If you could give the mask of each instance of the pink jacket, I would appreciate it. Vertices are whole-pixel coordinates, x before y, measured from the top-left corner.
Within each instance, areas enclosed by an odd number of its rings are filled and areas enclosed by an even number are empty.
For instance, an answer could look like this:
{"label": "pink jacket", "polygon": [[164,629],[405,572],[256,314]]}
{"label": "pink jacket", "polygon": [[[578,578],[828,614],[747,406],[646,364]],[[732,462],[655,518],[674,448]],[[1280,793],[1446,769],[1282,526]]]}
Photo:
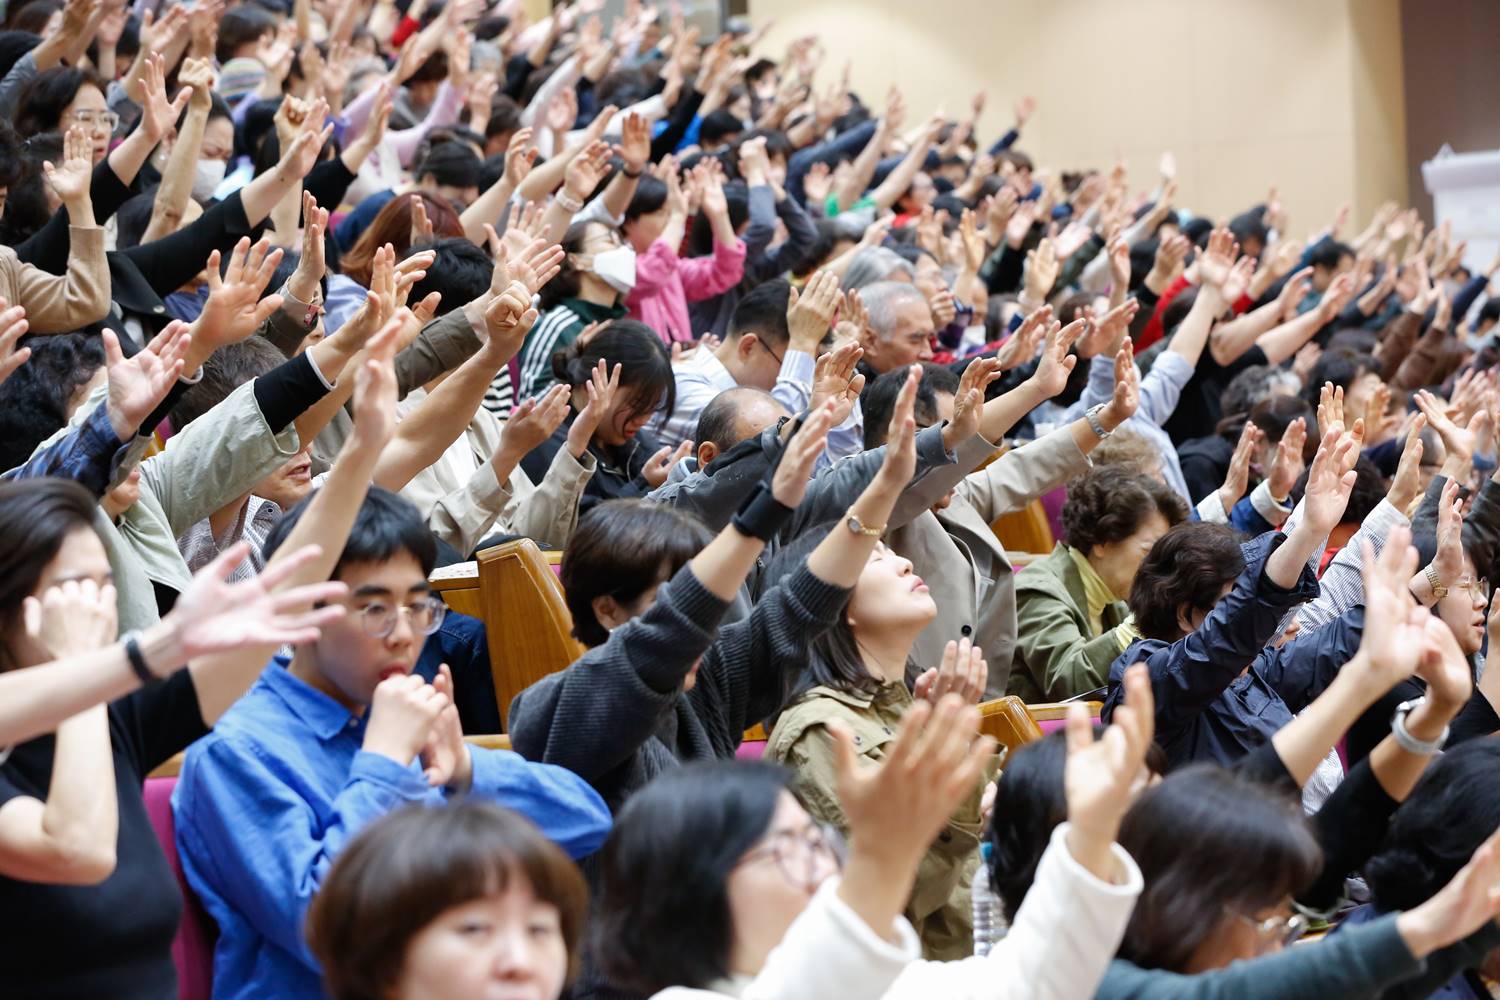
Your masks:
{"label": "pink jacket", "polygon": [[658,239],[637,260],[636,285],[626,301],[629,316],[650,325],[667,343],[693,341],[694,337],[686,303],[714,297],[732,288],[743,278],[746,247],[742,239],[726,245],[715,242],[712,257],[683,258],[664,240]]}

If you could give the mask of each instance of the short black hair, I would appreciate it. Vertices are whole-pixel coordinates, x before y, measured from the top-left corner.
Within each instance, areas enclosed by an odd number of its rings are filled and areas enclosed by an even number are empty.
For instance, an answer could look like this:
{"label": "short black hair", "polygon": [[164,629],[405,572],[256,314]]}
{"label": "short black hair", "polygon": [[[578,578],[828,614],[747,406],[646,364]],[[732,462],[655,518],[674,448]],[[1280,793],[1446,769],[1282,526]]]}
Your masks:
{"label": "short black hair", "polygon": [[669,354],[659,335],[649,325],[633,319],[618,319],[611,322],[586,342],[578,341],[552,355],[552,368],[555,379],[576,389],[590,380],[598,362],[603,360],[611,371],[616,363],[621,366],[620,386],[622,405],[637,414],[659,410],[669,415],[675,407],[675,379]]}
{"label": "short black hair", "polygon": [[[908,369],[903,366],[878,376],[861,394],[860,403],[864,418],[863,446],[868,450],[884,445],[888,438],[889,426],[899,394],[907,379]],[[919,380],[914,405],[914,418],[919,428],[934,425],[940,418],[937,401],[938,393],[955,394],[959,384],[958,376],[944,366],[928,363],[923,365],[923,377]]]}
{"label": "short black hair", "polygon": [[[383,563],[404,552],[411,555],[421,566],[424,576],[430,575],[436,563],[437,551],[436,541],[417,507],[399,495],[373,484],[361,505],[347,539],[330,576],[335,581],[345,566]],[[268,561],[284,542],[321,491],[320,487],[287,512],[272,528],[263,545],[263,555]]]}
{"label": "short black hair", "polygon": [[1097,545],[1120,542],[1134,534],[1152,513],[1157,513],[1171,526],[1181,523],[1187,516],[1186,505],[1180,495],[1159,480],[1118,466],[1108,466],[1093,469],[1067,486],[1067,497],[1061,512],[1063,535],[1069,545],[1085,556]]}
{"label": "short black hair", "polygon": [[1252,210],[1242,213],[1230,220],[1227,228],[1243,249],[1249,240],[1257,240],[1264,246],[1270,238],[1270,231],[1263,219],[1262,211]]}
{"label": "short black hair", "polygon": [[1381,374],[1382,364],[1371,355],[1360,353],[1343,348],[1325,350],[1318,358],[1309,376],[1304,392],[1304,397],[1309,404],[1316,407],[1321,389],[1325,382],[1348,392],[1355,382],[1368,373]]}
{"label": "short black hair", "polygon": [[492,103],[490,116],[484,125],[484,137],[488,139],[508,133],[513,133],[521,128],[523,123],[522,118],[523,110],[515,100],[506,94],[496,94]]}
{"label": "short black hair", "polygon": [[24,137],[60,130],[63,111],[72,102],[83,87],[91,85],[104,94],[107,86],[93,71],[68,66],[55,66],[39,73],[29,81],[21,91],[16,107],[15,128],[18,134]]}
{"label": "short black hair", "polygon": [[1341,260],[1346,257],[1352,258],[1356,256],[1355,251],[1348,245],[1330,238],[1324,238],[1307,251],[1307,260],[1310,265],[1316,267],[1320,266],[1330,270],[1336,268]]}
{"label": "short black hair", "polygon": [[254,43],[267,34],[274,32],[280,27],[277,17],[268,10],[253,3],[246,3],[231,8],[223,12],[218,21],[218,33],[215,56],[221,65],[234,58],[236,50],[246,44]]}
{"label": "short black hair", "polygon": [[1195,951],[1228,920],[1275,905],[1307,888],[1322,869],[1323,853],[1297,801],[1273,788],[1214,765],[1203,764],[1181,769],[1145,790],[1125,815],[1117,840],[1140,867],[1145,884],[1128,924],[1118,955],[1142,968],[1184,972]]}
{"label": "short black hair", "polygon": [[1436,756],[1410,794],[1392,816],[1383,845],[1364,868],[1376,902],[1382,910],[1409,909],[1427,900],[1454,878],[1478,848],[1500,825],[1500,739],[1488,738],[1469,740]]}
{"label": "short black hair", "polygon": [[9,645],[10,637],[20,635],[22,610],[25,599],[34,593],[46,568],[56,556],[67,537],[77,531],[92,530],[97,501],[89,491],[72,480],[44,476],[0,482],[0,660],[6,668],[18,667]]}
{"label": "short black hair", "polygon": [[[736,180],[723,184],[723,191],[728,209],[729,221],[732,228],[737,231],[745,224],[749,216],[748,189],[743,181]],[[706,213],[700,212],[693,220],[688,232],[688,255],[698,257],[712,255],[715,240],[712,225]]]}
{"label": "short black hair", "polygon": [[1486,321],[1500,323],[1500,296],[1495,296],[1486,300],[1479,310],[1474,321],[1476,326]]}
{"label": "short black hair", "polygon": [[672,986],[703,988],[728,974],[734,931],[727,889],[728,878],[743,857],[767,834],[791,773],[767,762],[716,761],[694,763],[668,770],[635,793],[623,806],[600,856],[599,896],[589,932],[591,948],[610,981],[647,996]]}
{"label": "short black hair", "polygon": [[275,369],[287,360],[280,350],[268,340],[260,336],[252,336],[243,341],[221,346],[202,364],[202,379],[188,387],[170,414],[174,431],[179,431],[227,398],[238,387]]}
{"label": "short black hair", "polygon": [[0,385],[0,469],[12,469],[21,466],[42,442],[68,423],[72,399],[105,363],[102,342],[97,335],[78,333],[27,336],[18,341],[18,347],[30,347],[31,358]]}
{"label": "short black hair", "polygon": [[1180,638],[1179,610],[1183,605],[1207,612],[1214,607],[1224,586],[1237,578],[1244,568],[1244,557],[1236,531],[1225,525],[1191,520],[1176,526],[1159,538],[1143,561],[1132,584],[1129,602],[1138,629],[1143,637],[1170,642]]}
{"label": "short black hair", "polygon": [[433,144],[413,174],[419,179],[430,175],[439,185],[461,188],[478,188],[481,162],[476,153],[466,143],[455,141],[444,141]]}
{"label": "short black hair", "polygon": [[564,551],[558,574],[573,621],[572,634],[589,648],[605,643],[609,634],[593,612],[593,600],[607,595],[623,605],[636,601],[651,587],[667,581],[713,539],[707,527],[691,515],[674,507],[635,499],[614,499],[599,504],[581,518]]}
{"label": "short black hair", "polygon": [[740,297],[733,312],[728,330],[730,338],[737,338],[747,333],[753,333],[779,352],[789,343],[790,332],[787,316],[791,283],[784,279],[778,278],[759,284]]}
{"label": "short black hair", "polygon": [[446,237],[429,244],[413,246],[403,255],[403,259],[423,251],[432,251],[437,255],[422,279],[413,285],[410,300],[415,303],[434,291],[441,293],[439,315],[446,314],[482,296],[489,290],[493,276],[494,264],[488,253],[465,237]]}
{"label": "short black hair", "polygon": [[656,211],[666,204],[668,189],[665,182],[647,173],[641,177],[637,184],[636,190],[624,214],[624,223],[628,223],[642,216]]}
{"label": "short black hair", "polygon": [[731,136],[735,136],[745,131],[745,124],[726,109],[720,107],[703,118],[699,128],[700,141],[704,144],[716,144]]}

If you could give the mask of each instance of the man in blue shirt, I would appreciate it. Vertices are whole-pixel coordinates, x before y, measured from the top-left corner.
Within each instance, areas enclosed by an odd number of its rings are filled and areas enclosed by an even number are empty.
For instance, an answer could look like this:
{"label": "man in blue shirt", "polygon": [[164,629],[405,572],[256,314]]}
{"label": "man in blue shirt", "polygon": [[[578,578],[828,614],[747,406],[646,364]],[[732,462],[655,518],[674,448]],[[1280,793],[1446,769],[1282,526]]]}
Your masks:
{"label": "man in blue shirt", "polygon": [[[516,754],[465,745],[446,665],[431,684],[412,672],[427,636],[442,624],[443,607],[426,582],[435,558],[435,544],[415,506],[393,494],[371,487],[332,574],[349,588],[347,618],[324,629],[321,640],[272,661],[254,687],[220,719],[212,733],[189,749],[173,799],[178,850],[187,879],[219,926],[214,973],[214,997],[320,998],[319,970],[302,936],[305,910],[337,853],[364,825],[398,807],[470,793],[492,799],[525,815],[576,859],[591,854],[602,844],[611,823],[608,810],[589,784],[564,768],[526,762]],[[310,498],[280,521],[265,543],[268,560],[311,502]]]}

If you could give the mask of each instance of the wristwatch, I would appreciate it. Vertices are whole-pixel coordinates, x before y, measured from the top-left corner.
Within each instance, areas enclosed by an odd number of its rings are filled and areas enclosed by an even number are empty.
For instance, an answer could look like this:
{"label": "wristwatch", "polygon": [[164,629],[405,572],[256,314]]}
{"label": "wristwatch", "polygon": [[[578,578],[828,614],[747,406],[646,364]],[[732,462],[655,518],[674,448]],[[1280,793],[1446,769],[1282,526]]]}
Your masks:
{"label": "wristwatch", "polygon": [[1102,440],[1111,436],[1113,431],[1105,429],[1097,416],[1105,409],[1107,404],[1100,403],[1090,408],[1085,413],[1085,417],[1094,433]]}
{"label": "wristwatch", "polygon": [[1430,756],[1441,750],[1447,742],[1450,732],[1449,726],[1445,726],[1443,732],[1433,741],[1423,741],[1412,735],[1406,728],[1405,721],[1410,712],[1426,702],[1425,696],[1403,702],[1395,709],[1391,724],[1392,736],[1400,747],[1410,753],[1423,756]]}
{"label": "wristwatch", "polygon": [[857,516],[850,514],[847,518],[845,523],[849,531],[853,534],[859,536],[880,538],[884,533],[887,527],[866,527]]}
{"label": "wristwatch", "polygon": [[1424,573],[1436,599],[1441,599],[1447,596],[1449,592],[1449,588],[1441,582],[1440,578],[1435,568],[1434,564],[1430,563],[1426,567]]}

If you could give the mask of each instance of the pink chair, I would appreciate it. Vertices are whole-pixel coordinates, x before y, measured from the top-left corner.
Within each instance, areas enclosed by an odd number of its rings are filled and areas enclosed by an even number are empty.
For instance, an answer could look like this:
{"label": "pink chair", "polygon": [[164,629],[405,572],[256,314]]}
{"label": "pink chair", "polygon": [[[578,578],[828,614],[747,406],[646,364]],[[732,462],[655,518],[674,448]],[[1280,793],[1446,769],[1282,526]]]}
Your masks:
{"label": "pink chair", "polygon": [[764,756],[766,741],[744,741],[736,749],[736,759],[759,760]]}
{"label": "pink chair", "polygon": [[179,1000],[210,1000],[216,927],[186,882],[175,848],[175,830],[170,800],[177,779],[173,777],[147,779],[144,786],[144,798],[147,811],[164,853],[177,879],[184,902],[183,918],[172,946],[172,952],[179,983]]}

